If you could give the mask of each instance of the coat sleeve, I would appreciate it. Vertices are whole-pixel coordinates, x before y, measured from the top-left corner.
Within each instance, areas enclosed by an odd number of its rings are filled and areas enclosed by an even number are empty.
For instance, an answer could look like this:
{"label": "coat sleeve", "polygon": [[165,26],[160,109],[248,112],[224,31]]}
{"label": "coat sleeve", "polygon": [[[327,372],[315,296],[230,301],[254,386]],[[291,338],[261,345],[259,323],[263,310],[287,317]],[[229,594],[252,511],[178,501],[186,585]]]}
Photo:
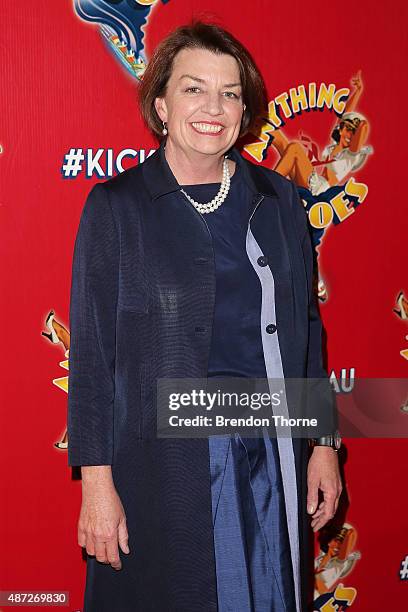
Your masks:
{"label": "coat sleeve", "polygon": [[308,383],[309,399],[313,398],[314,405],[318,404],[318,410],[314,406],[313,415],[320,415],[323,431],[319,431],[321,436],[332,433],[338,428],[338,415],[335,394],[331,387],[327,371],[323,363],[322,330],[322,323],[317,304],[317,293],[315,289],[315,279],[317,275],[317,264],[315,254],[312,246],[311,231],[306,212],[297,190],[296,185],[291,181],[293,210],[301,244],[307,279],[308,289],[308,344],[306,377],[313,380]]}
{"label": "coat sleeve", "polygon": [[113,461],[113,423],[115,355],[115,339],[118,286],[119,250],[118,232],[106,188],[101,184],[96,184],[89,193],[83,208],[74,245],[69,313],[70,334],[67,425],[68,433],[68,465],[111,465]]}

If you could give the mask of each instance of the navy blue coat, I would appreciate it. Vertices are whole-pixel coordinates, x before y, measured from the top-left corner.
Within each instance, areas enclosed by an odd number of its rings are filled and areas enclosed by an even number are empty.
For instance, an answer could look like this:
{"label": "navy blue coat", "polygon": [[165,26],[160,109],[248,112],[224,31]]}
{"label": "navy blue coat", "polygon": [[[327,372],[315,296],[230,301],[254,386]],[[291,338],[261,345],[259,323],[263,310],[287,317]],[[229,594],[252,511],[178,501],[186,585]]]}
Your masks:
{"label": "navy blue coat", "polygon": [[[114,482],[125,509],[129,534],[130,555],[121,554],[122,571],[88,558],[85,612],[208,612],[217,610],[216,583],[210,484],[208,439],[159,439],[156,434],[156,379],[162,377],[206,377],[215,299],[215,270],[211,238],[203,217],[176,193],[180,188],[165,159],[163,145],[143,163],[93,187],[83,208],[74,248],[71,291],[68,408],[68,465],[111,465]],[[312,287],[313,261],[307,217],[293,183],[275,172],[246,161],[234,147],[229,156],[236,161],[253,195],[251,229],[275,278],[275,309],[284,377],[327,377],[322,361],[322,328]],[[306,475],[308,447],[306,439],[292,439],[296,471],[302,599],[306,598],[306,584],[312,577],[308,558],[309,520],[306,513]]]}

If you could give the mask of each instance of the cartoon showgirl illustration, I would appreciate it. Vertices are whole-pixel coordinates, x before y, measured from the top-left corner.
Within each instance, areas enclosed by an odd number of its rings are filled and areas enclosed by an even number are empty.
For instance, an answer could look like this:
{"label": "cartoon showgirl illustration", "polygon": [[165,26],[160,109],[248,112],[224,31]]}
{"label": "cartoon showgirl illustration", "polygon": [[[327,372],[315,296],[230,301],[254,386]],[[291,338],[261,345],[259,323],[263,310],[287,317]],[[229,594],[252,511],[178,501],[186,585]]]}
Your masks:
{"label": "cartoon showgirl illustration", "polygon": [[[317,146],[306,136],[300,133],[300,141],[289,141],[281,130],[276,128],[270,136],[271,143],[280,155],[280,159],[274,169],[284,176],[288,176],[300,187],[309,189],[313,196],[317,196],[325,192],[331,187],[344,183],[351,173],[363,166],[369,154],[373,152],[372,146],[365,145],[369,131],[369,124],[366,118],[355,110],[363,90],[361,71],[350,80],[355,89],[347,100],[343,114],[336,123],[331,134],[332,142],[325,147],[320,160]],[[318,166],[322,166],[321,174],[316,171]]]}
{"label": "cartoon showgirl illustration", "polygon": [[398,295],[396,301],[397,307],[392,310],[403,320],[408,320],[408,301],[404,295],[403,291],[400,291]]}
{"label": "cartoon showgirl illustration", "polygon": [[74,0],[74,8],[77,15],[84,21],[98,23],[100,32],[108,46],[115,56],[132,76],[141,79],[146,67],[146,60],[143,41],[144,33],[144,27],[147,23],[148,17],[155,5],[161,3],[166,4],[170,0],[134,0],[130,2],[126,0]]}
{"label": "cartoon showgirl illustration", "polygon": [[[408,322],[408,301],[404,294],[405,293],[401,290],[398,295],[396,299],[396,308],[393,308],[393,312],[403,321]],[[408,348],[400,350],[400,354],[404,359],[408,360]],[[400,408],[405,412],[408,413],[408,399],[404,406]],[[408,335],[406,335],[404,340],[408,340]]]}
{"label": "cartoon showgirl illustration", "polygon": [[[280,157],[272,169],[294,181],[307,211],[318,201],[328,202],[341,191],[352,173],[362,168],[374,148],[370,145],[366,144],[370,127],[367,118],[355,110],[363,92],[363,83],[360,69],[351,79],[353,90],[347,100],[343,112],[331,130],[331,142],[325,147],[320,155],[318,146],[312,139],[300,130],[299,139],[290,141],[281,128],[276,128],[268,118],[262,118],[264,125],[264,138],[267,132],[268,143],[267,152],[272,145]],[[324,229],[312,227],[313,243],[318,257],[318,248],[324,233]],[[317,288],[319,300],[324,301],[329,297],[324,280],[319,277]],[[354,207],[361,202],[351,197]],[[338,223],[334,214],[333,223]]]}
{"label": "cartoon showgirl illustration", "polygon": [[[54,310],[50,310],[45,321],[45,326],[48,328],[49,332],[42,331],[41,334],[50,340],[53,344],[62,344],[65,350],[64,354],[67,360],[59,363],[62,367],[68,370],[69,368],[68,362],[70,343],[70,333],[63,325],[56,320]],[[61,378],[53,379],[53,383],[58,387],[67,393],[68,393],[68,377],[66,376]],[[61,449],[67,449],[68,443],[67,429],[66,428],[60,441],[54,443],[54,447]]]}
{"label": "cartoon showgirl illustration", "polygon": [[[339,598],[339,592],[342,592],[342,596],[347,602],[348,607],[352,602],[350,600],[350,595],[356,595],[355,589],[351,588],[346,588],[338,582],[352,571],[356,562],[362,557],[360,551],[353,551],[357,537],[356,530],[349,523],[344,523],[343,525],[321,550],[315,559],[315,588],[314,597],[315,609],[320,609],[320,604],[327,601],[327,595],[334,596],[336,603]],[[342,587],[337,590],[337,586]]]}

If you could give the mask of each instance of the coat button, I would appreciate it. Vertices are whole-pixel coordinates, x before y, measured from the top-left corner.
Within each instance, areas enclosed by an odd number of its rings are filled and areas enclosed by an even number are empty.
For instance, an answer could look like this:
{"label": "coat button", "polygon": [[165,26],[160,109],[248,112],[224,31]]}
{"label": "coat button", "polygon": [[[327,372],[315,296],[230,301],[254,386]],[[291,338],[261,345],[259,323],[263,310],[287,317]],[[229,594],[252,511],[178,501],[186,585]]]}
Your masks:
{"label": "coat button", "polygon": [[261,256],[257,259],[257,263],[262,267],[267,265],[268,263],[268,259],[265,255]]}
{"label": "coat button", "polygon": [[277,329],[276,325],[271,323],[266,326],[266,329],[267,333],[271,334],[274,333]]}

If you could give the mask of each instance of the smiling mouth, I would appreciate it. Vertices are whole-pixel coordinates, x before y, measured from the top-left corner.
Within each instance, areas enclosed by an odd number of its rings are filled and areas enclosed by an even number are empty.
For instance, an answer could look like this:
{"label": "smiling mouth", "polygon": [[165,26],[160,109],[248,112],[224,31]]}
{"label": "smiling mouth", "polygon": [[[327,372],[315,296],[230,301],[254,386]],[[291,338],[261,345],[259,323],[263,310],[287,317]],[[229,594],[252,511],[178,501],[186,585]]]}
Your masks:
{"label": "smiling mouth", "polygon": [[196,122],[192,122],[191,124],[194,130],[200,133],[205,134],[212,134],[210,135],[218,134],[222,132],[224,128],[225,127],[220,124],[216,124]]}

